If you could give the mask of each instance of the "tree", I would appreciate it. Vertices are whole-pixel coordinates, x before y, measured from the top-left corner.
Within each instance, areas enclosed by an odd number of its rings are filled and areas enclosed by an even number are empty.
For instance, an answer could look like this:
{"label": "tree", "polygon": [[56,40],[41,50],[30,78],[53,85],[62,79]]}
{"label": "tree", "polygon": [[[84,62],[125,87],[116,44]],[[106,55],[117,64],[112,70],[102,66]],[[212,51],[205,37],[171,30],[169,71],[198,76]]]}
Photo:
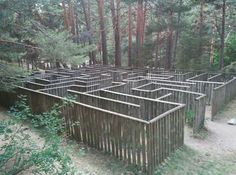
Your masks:
{"label": "tree", "polygon": [[132,7],[133,6],[129,5],[128,10],[128,66],[131,67],[132,65]]}
{"label": "tree", "polygon": [[97,0],[97,2],[99,17],[100,29],[101,37],[102,51],[103,65],[107,65],[108,63],[107,52],[107,48],[106,33],[105,25],[104,16],[104,1],[102,0]]}
{"label": "tree", "polygon": [[166,60],[165,68],[167,69],[171,69],[172,65],[173,57],[172,59],[173,55],[173,0],[169,1],[170,5],[168,9],[168,27],[167,31],[168,31],[167,43]]}
{"label": "tree", "polygon": [[221,42],[220,47],[220,55],[219,53],[220,59],[220,69],[223,69],[224,65],[224,56],[225,40],[225,14],[226,4],[226,0],[223,0],[222,9],[222,24],[221,31],[220,40],[221,40],[220,44]]}
{"label": "tree", "polygon": [[41,48],[40,53],[41,58],[43,58],[50,62],[53,66],[54,67],[60,67],[60,64],[69,64],[76,65],[84,63],[86,60],[88,53],[94,50],[95,46],[93,45],[83,46],[72,42],[72,40],[67,40],[71,37],[68,31],[63,31],[63,32],[51,30],[45,30],[43,33],[41,32],[37,34],[35,39],[38,43],[40,48]]}
{"label": "tree", "polygon": [[142,38],[143,33],[142,32],[142,26],[144,21],[143,20],[143,0],[138,0],[137,3],[137,12],[136,16],[137,14],[136,25],[136,65],[137,67],[142,66],[141,55]]}
{"label": "tree", "polygon": [[121,66],[121,52],[120,39],[121,41],[120,34],[120,0],[116,0],[116,2],[113,1],[115,0],[110,0],[110,4],[111,12],[114,33],[115,47],[115,66]]}
{"label": "tree", "polygon": [[[91,33],[92,34],[91,22],[91,13],[90,4],[90,0],[87,1],[87,3],[83,0],[81,0],[81,4],[82,6],[85,19],[86,27],[87,31]],[[94,51],[89,53],[90,61],[89,60],[90,64],[96,64],[96,52]],[[89,40],[89,43],[90,45],[93,44],[93,39]],[[91,37],[92,39],[93,35]]]}

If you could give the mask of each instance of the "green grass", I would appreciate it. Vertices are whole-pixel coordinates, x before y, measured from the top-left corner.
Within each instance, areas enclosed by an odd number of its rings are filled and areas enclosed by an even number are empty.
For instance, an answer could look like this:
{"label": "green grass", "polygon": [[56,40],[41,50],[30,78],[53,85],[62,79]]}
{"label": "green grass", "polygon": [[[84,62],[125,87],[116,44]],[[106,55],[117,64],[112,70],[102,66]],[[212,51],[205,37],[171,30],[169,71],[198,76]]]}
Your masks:
{"label": "green grass", "polygon": [[216,157],[216,156],[208,154],[201,154],[185,146],[183,148],[179,150],[170,157],[162,166],[158,167],[155,173],[155,175],[227,175],[232,174],[232,175],[236,173],[236,155],[235,153],[231,155],[223,156]]}

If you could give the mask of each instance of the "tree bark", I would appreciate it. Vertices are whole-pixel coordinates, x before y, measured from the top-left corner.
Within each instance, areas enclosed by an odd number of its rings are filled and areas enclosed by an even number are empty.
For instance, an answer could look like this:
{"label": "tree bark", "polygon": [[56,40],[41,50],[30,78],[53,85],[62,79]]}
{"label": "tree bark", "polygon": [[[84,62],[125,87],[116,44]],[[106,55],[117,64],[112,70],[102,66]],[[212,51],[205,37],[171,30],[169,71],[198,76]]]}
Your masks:
{"label": "tree bark", "polygon": [[214,62],[214,53],[215,47],[214,49],[215,43],[215,35],[216,31],[215,22],[215,18],[213,18],[212,21],[212,36],[211,40],[210,55],[210,64],[212,65]]}
{"label": "tree bark", "polygon": [[107,65],[108,63],[107,54],[107,50],[106,35],[105,27],[104,14],[104,1],[102,0],[97,0],[98,9],[99,17],[100,28],[101,38],[102,51],[103,65]]}
{"label": "tree bark", "polygon": [[203,20],[204,16],[203,18],[204,14],[204,8],[205,0],[200,0],[200,14],[199,29],[199,54],[201,55],[203,51],[202,50],[202,42],[203,28],[203,22],[204,18]]}
{"label": "tree bark", "polygon": [[220,69],[223,69],[224,65],[224,55],[225,39],[225,14],[226,4],[226,0],[223,0],[222,9],[222,22],[221,33],[220,40],[221,38],[220,51],[219,57],[220,61]]}
{"label": "tree bark", "polygon": [[68,11],[65,5],[65,0],[62,1],[63,13],[64,21],[64,25],[66,29],[69,29],[68,18],[68,12],[66,11]]}
{"label": "tree bark", "polygon": [[69,0],[69,25],[71,29],[71,32],[74,36],[76,32],[75,31],[75,23],[74,10],[74,6],[72,0]]}
{"label": "tree bark", "polygon": [[[91,17],[90,19],[91,14],[90,5],[90,0],[87,0],[87,4],[86,5],[84,0],[81,0],[81,2],[84,14],[86,26],[87,32],[88,30],[91,34],[91,38],[93,38],[92,36],[91,21]],[[89,58],[90,58],[89,62],[90,66],[92,64],[96,64],[96,52],[94,51],[90,52],[89,53]],[[90,45],[94,43],[91,40],[90,39],[89,42]]]}
{"label": "tree bark", "polygon": [[173,8],[172,10],[173,6],[172,6],[170,7],[169,8],[169,12],[168,27],[168,34],[167,43],[166,58],[165,68],[169,70],[170,69],[171,69],[173,52]]}
{"label": "tree bark", "polygon": [[132,65],[132,7],[133,6],[129,5],[128,14],[128,66],[131,67]]}
{"label": "tree bark", "polygon": [[[161,53],[162,49],[160,48],[162,48],[161,43],[162,42],[161,39],[161,33],[162,32],[158,31],[156,40],[155,55],[155,59],[154,66],[157,67],[161,66]],[[158,22],[160,22],[161,17],[163,12],[162,11],[163,7],[162,9],[162,6],[160,6],[156,5],[156,17]],[[164,60],[163,58],[162,60]]]}
{"label": "tree bark", "polygon": [[[181,14],[181,10],[179,10],[178,13],[177,22],[177,26],[175,39],[174,48],[173,58],[173,62],[175,62],[176,58],[177,49],[178,43],[180,32],[180,28]],[[183,2],[184,1],[180,0],[179,4],[180,8],[183,4]]]}
{"label": "tree bark", "polygon": [[138,67],[142,66],[141,59],[141,53],[140,49],[141,51],[142,35],[142,30],[143,14],[143,0],[138,0],[137,7],[137,17],[136,24],[137,22],[136,31],[136,66]]}
{"label": "tree bark", "polygon": [[120,9],[120,0],[116,0],[116,6],[115,8],[115,4],[114,0],[111,0],[110,2],[112,18],[113,28],[114,32],[115,44],[115,66],[121,66],[121,54],[120,37],[120,11],[119,13]]}
{"label": "tree bark", "polygon": [[140,26],[141,28],[141,44],[145,43],[144,42],[144,38],[145,34],[144,36],[145,29],[146,21],[147,5],[147,1],[144,2],[145,6],[144,4],[144,9],[142,9],[141,13],[142,11],[142,17],[141,15],[142,19],[142,26]]}
{"label": "tree bark", "polygon": [[160,51],[159,53],[160,47],[160,43],[159,45],[160,41],[160,32],[158,32],[156,40],[155,56],[155,60],[154,65],[156,68],[159,66],[159,57]]}

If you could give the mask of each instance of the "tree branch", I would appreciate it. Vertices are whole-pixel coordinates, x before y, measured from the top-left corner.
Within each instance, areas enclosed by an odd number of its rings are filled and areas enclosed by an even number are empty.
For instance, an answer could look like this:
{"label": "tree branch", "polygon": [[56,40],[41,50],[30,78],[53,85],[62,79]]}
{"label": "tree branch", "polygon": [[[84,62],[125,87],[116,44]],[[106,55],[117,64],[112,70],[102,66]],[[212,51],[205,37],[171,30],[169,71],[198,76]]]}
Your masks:
{"label": "tree branch", "polygon": [[0,44],[3,43],[8,43],[17,45],[21,45],[21,46],[33,48],[37,49],[42,50],[42,48],[37,47],[25,44],[13,41],[6,40],[2,39],[0,39]]}

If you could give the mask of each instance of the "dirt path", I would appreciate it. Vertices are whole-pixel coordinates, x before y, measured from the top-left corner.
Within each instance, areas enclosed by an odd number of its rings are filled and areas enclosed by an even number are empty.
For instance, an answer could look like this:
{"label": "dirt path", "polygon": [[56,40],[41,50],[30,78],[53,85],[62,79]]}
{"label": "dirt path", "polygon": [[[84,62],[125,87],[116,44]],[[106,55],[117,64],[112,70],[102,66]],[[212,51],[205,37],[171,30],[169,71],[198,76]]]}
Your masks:
{"label": "dirt path", "polygon": [[191,130],[187,127],[185,129],[185,144],[190,147],[198,151],[203,153],[216,154],[227,154],[236,153],[236,126],[230,125],[227,124],[227,121],[232,118],[236,118],[236,100],[233,100],[221,113],[217,114],[216,118],[217,119],[212,122],[209,117],[210,113],[209,107],[207,110],[206,115],[207,116],[205,124],[206,128],[206,130],[199,134],[203,138],[193,138],[191,134]]}

